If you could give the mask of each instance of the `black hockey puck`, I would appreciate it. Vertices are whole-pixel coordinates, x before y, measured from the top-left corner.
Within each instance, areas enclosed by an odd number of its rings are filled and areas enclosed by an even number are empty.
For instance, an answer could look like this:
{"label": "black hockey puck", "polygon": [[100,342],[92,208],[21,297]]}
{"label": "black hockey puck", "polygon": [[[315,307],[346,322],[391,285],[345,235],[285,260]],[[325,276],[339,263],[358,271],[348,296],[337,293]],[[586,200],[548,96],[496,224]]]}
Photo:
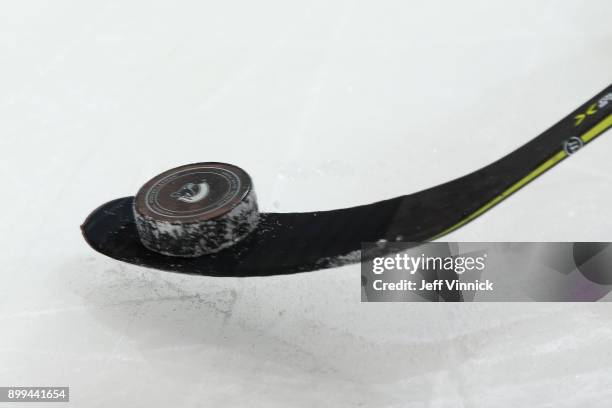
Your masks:
{"label": "black hockey puck", "polygon": [[230,164],[213,162],[205,162],[186,165],[163,172],[149,181],[138,191],[134,201],[134,213],[138,234],[143,245],[153,251],[171,256],[194,257],[216,252],[232,245],[247,235],[256,227],[259,216],[253,184],[248,174],[238,167]]}

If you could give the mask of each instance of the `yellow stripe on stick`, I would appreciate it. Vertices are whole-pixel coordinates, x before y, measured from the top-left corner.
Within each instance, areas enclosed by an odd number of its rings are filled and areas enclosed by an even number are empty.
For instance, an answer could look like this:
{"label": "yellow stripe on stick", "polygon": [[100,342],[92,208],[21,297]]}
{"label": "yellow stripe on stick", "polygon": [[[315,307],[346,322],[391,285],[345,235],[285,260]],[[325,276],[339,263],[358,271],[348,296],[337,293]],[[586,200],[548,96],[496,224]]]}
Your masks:
{"label": "yellow stripe on stick", "polygon": [[[430,239],[435,240],[459,228],[473,220],[484,213],[527,184],[557,164],[568,156],[563,149],[554,155],[549,159],[540,165],[523,178],[514,184],[483,206],[457,223]],[[612,126],[612,114],[611,114],[580,137],[583,142],[587,143],[599,135]]]}

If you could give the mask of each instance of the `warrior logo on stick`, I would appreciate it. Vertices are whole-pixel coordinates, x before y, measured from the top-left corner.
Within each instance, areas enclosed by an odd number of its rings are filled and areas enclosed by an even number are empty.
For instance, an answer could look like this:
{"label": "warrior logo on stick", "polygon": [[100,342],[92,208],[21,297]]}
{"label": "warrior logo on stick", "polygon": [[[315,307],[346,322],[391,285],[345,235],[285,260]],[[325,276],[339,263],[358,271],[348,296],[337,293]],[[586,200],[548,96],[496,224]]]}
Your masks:
{"label": "warrior logo on stick", "polygon": [[576,137],[572,137],[570,138],[564,142],[563,147],[565,151],[568,155],[570,155],[574,153],[580,149],[583,145],[583,141],[580,138]]}

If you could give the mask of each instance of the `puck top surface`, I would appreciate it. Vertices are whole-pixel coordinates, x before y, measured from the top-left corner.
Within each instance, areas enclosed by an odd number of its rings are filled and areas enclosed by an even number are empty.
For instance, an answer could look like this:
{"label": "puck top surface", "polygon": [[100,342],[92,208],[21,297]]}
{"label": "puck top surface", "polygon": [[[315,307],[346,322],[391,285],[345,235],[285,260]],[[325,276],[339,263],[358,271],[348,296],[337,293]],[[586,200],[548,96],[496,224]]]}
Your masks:
{"label": "puck top surface", "polygon": [[206,221],[222,216],[241,203],[252,189],[252,183],[248,174],[240,168],[231,164],[214,162],[206,162],[185,165],[163,172],[146,183],[138,192],[135,198],[135,209],[140,215],[158,220],[182,223]]}

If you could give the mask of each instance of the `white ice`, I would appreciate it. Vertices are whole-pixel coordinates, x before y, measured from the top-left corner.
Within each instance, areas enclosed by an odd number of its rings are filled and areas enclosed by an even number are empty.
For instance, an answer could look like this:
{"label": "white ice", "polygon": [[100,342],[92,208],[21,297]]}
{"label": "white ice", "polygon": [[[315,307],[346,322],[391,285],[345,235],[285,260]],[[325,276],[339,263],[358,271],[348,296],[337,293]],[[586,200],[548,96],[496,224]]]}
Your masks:
{"label": "white ice", "polygon": [[[90,211],[107,200],[134,194],[143,182],[165,169],[196,161],[226,161],[244,167],[253,177],[263,211],[308,211],[367,203],[432,186],[483,166],[532,138],[609,84],[612,78],[612,4],[609,0],[575,1],[269,1],[29,1],[2,2],[0,11],[0,386],[23,385],[71,386],[71,406],[78,407],[609,407],[612,396],[612,307],[608,304],[360,304],[358,265],[279,278],[227,279],[178,275],[123,264],[92,251],[83,240],[78,227]],[[608,133],[485,215],[447,238],[462,241],[612,241],[612,134]]]}

